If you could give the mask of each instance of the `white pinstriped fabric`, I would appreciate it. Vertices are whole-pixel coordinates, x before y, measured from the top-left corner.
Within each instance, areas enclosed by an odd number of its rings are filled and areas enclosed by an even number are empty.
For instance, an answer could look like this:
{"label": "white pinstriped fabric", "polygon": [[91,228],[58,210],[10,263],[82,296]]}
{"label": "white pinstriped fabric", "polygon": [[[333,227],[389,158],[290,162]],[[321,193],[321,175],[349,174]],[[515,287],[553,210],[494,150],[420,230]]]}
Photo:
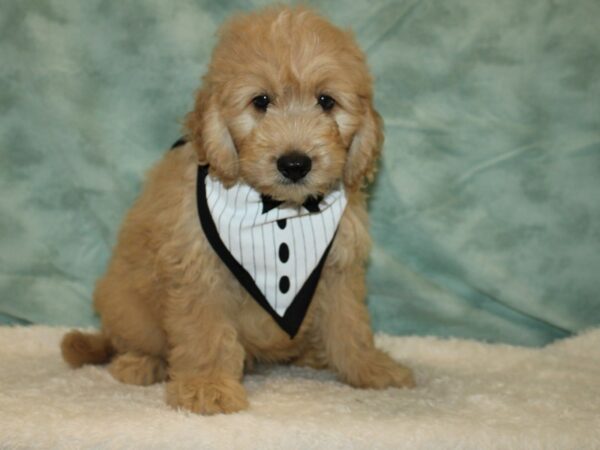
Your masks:
{"label": "white pinstriped fabric", "polygon": [[319,212],[310,212],[303,207],[290,206],[283,204],[265,213],[260,193],[245,184],[237,184],[230,188],[225,188],[219,181],[207,175],[205,179],[207,204],[220,238],[229,252],[253,278],[255,283],[276,313],[282,317],[310,275],[316,267],[333,238],[348,200],[342,187],[332,191],[319,203]]}

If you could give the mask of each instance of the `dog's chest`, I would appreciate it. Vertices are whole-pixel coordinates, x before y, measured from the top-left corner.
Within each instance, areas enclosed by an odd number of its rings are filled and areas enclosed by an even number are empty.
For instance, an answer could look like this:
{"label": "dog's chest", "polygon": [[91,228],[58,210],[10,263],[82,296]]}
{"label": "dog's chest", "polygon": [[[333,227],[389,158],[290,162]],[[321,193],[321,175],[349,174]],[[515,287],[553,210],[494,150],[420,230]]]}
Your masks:
{"label": "dog's chest", "polygon": [[311,304],[297,334],[292,338],[275,322],[271,316],[264,311],[247,293],[243,291],[238,305],[237,324],[238,336],[247,353],[257,359],[265,361],[284,361],[296,357],[305,346],[306,333],[311,329],[317,302]]}

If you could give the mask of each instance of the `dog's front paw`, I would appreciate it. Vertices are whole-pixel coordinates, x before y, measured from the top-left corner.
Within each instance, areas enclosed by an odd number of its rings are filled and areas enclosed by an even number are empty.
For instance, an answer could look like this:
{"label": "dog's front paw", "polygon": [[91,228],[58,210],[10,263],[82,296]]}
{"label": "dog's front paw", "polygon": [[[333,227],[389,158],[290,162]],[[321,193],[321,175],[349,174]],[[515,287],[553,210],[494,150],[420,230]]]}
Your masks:
{"label": "dog's front paw", "polygon": [[248,408],[248,403],[246,393],[240,382],[230,377],[219,378],[198,376],[180,376],[174,375],[172,380],[167,385],[166,391],[168,404],[173,407],[187,409],[193,412],[208,415],[222,413],[232,413]]}
{"label": "dog's front paw", "polygon": [[415,387],[415,382],[412,370],[396,362],[384,352],[377,351],[369,358],[365,358],[360,366],[343,375],[343,379],[349,384],[355,387],[366,389],[383,389],[388,387],[409,388]]}

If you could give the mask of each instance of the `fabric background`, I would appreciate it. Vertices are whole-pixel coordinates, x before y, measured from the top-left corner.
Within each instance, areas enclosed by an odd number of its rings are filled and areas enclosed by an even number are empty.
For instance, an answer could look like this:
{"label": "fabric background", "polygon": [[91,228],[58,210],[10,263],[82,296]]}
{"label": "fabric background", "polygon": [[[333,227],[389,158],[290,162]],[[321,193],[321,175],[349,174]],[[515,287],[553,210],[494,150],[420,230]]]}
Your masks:
{"label": "fabric background", "polygon": [[[386,121],[385,154],[370,206],[375,245],[369,272],[369,302],[375,328],[389,333],[449,335],[537,346],[600,323],[600,34],[598,1],[505,0],[501,1],[453,0],[448,1],[328,0],[312,3],[339,25],[353,28],[367,54],[376,80],[376,105]],[[208,60],[218,25],[233,12],[263,6],[264,1],[117,1],[35,0],[3,2],[0,6],[0,323],[97,325],[90,305],[94,281],[103,272],[122,216],[139,191],[143,174],[179,136],[181,118],[191,107],[194,92]]]}

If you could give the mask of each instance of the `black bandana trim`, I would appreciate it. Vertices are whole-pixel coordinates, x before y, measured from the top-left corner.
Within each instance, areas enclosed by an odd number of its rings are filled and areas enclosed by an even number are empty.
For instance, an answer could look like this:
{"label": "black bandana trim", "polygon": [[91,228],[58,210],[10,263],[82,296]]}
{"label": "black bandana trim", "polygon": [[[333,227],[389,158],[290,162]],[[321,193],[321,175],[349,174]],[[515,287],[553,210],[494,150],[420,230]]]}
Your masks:
{"label": "black bandana trim", "polygon": [[172,150],[178,147],[185,145],[188,141],[186,137],[181,137],[172,145],[170,149]]}

